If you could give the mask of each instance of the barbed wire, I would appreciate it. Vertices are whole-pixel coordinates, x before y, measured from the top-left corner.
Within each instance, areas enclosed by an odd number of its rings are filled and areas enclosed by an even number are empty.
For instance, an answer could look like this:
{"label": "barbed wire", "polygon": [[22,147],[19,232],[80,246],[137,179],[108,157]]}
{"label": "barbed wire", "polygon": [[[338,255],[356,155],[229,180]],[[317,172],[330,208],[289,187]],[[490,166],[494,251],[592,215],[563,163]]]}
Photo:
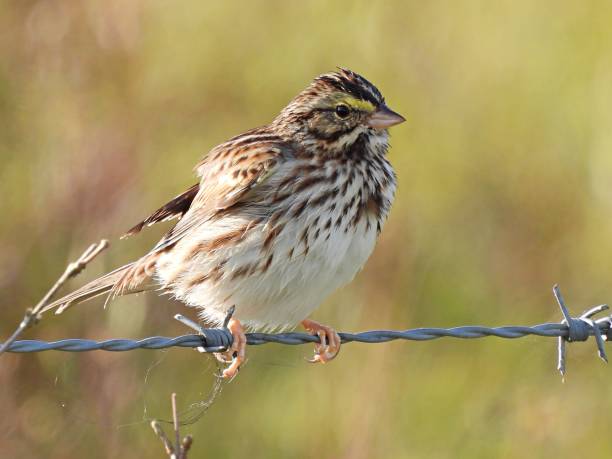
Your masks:
{"label": "barbed wire", "polygon": [[[16,341],[9,347],[8,352],[21,353],[38,352],[52,350],[74,352],[101,350],[118,352],[139,349],[160,349],[172,347],[204,348],[205,352],[219,352],[225,350],[226,346],[219,344],[227,340],[231,343],[231,334],[224,329],[206,329],[206,336],[193,334],[174,337],[155,336],[138,340],[126,339],[112,339],[101,341],[82,339],[67,339],[55,341],[24,340]],[[448,328],[419,328],[400,331],[394,330],[375,330],[358,333],[339,333],[342,343],[356,342],[372,344],[398,340],[425,341],[446,337],[465,339],[473,339],[493,336],[501,338],[514,339],[532,335],[548,337],[569,337],[569,328],[566,324],[546,323],[534,326],[505,326],[501,327],[467,326]],[[320,342],[318,336],[295,332],[275,334],[257,333],[247,333],[247,345],[261,345],[271,343],[290,345],[297,345]],[[596,322],[597,327],[602,335],[606,336],[610,330],[610,320],[606,318]],[[588,336],[593,336],[595,332],[592,328],[588,331]],[[211,337],[211,332],[216,334],[220,336]]]}
{"label": "barbed wire", "polygon": [[[365,343],[380,343],[396,340],[424,341],[447,337],[463,339],[475,339],[491,336],[508,339],[515,339],[531,335],[558,338],[558,370],[565,375],[565,342],[585,341],[591,336],[595,336],[599,357],[607,363],[607,358],[604,347],[604,340],[612,340],[612,315],[593,321],[592,316],[608,309],[608,305],[600,305],[590,309],[580,316],[575,318],[570,315],[557,285],[552,290],[565,319],[560,323],[548,323],[532,326],[504,326],[500,327],[466,326],[447,328],[419,328],[400,331],[392,330],[376,330],[357,333],[339,333],[342,343],[356,342]],[[175,318],[200,333],[174,337],[149,337],[141,340],[115,339],[100,341],[81,339],[67,339],[49,342],[34,340],[14,341],[6,351],[16,353],[38,352],[50,350],[77,352],[100,350],[117,352],[138,349],[160,349],[172,347],[196,348],[202,352],[219,352],[227,350],[232,345],[232,336],[228,328],[203,328],[198,324],[178,314]],[[302,333],[282,333],[278,334],[256,333],[247,333],[247,345],[258,345],[273,343],[288,345],[296,345],[319,342],[319,336]]]}

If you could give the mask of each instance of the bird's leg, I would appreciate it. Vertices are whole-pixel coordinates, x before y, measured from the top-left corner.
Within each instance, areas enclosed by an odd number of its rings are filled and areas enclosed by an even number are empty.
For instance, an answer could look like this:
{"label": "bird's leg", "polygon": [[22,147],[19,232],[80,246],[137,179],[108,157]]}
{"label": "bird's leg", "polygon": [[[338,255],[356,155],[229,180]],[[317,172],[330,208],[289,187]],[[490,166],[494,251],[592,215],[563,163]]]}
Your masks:
{"label": "bird's leg", "polygon": [[328,362],[336,357],[340,351],[341,343],[340,335],[332,328],[312,320],[306,319],[301,324],[310,333],[319,337],[321,342],[319,344],[315,344],[315,354],[312,360],[308,360],[313,363],[319,362],[324,363]]}
{"label": "bird's leg", "polygon": [[222,374],[225,379],[231,379],[235,377],[245,360],[247,339],[243,328],[238,319],[231,318],[226,326],[231,333],[233,338],[233,344],[227,352],[216,354],[217,358],[224,363],[230,363],[229,367],[223,370]]}

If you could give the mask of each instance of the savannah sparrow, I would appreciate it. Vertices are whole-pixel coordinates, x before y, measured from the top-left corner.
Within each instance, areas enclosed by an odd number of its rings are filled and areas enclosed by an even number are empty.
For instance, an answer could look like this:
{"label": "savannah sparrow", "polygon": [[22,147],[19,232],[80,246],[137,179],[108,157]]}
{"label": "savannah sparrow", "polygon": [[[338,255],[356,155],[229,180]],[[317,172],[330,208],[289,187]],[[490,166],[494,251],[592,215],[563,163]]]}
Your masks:
{"label": "savannah sparrow", "polygon": [[243,329],[278,330],[293,327],[300,323],[311,333],[319,336],[321,343],[315,346],[314,362],[327,362],[336,356],[340,348],[340,336],[331,328],[306,318],[333,291],[349,282],[362,267],[371,253],[391,206],[396,186],[395,174],[386,157],[389,127],[406,120],[388,108],[379,90],[363,77],[347,69],[340,70],[319,76],[290,102],[270,124],[245,132],[212,149],[196,166],[199,182],[169,202],[130,230],[127,235],[137,234],[145,226],[172,219],[180,220],[152,250],[141,258],[93,281],[49,306],[63,311],[68,306],[103,294],[122,295],[160,288],[187,304],[198,308],[202,319],[216,326],[221,325],[230,307],[235,306],[235,313],[228,326],[235,340],[226,357],[233,359],[223,374],[228,378],[234,377],[245,358],[246,339]]}

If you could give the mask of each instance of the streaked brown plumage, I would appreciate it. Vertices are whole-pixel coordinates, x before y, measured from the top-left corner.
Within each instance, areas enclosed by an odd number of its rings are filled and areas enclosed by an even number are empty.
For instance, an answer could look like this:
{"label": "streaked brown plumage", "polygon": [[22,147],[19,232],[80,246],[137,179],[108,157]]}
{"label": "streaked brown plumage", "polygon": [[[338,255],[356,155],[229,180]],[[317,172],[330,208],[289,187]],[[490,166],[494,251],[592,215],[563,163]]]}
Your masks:
{"label": "streaked brown plumage", "polygon": [[339,338],[333,330],[305,318],[332,291],[350,281],[368,258],[389,211],[395,191],[395,175],[386,157],[388,142],[387,128],[405,120],[388,109],[380,92],[364,78],[346,69],[317,77],[268,125],[246,132],[216,147],[195,167],[200,181],[127,232],[132,235],[157,222],[178,218],[177,223],[151,251],[138,260],[94,281],[51,305],[47,309],[83,301],[102,294],[121,295],[160,287],[186,303],[199,308],[202,318],[213,324],[220,324],[231,306],[237,307],[230,327],[235,338],[232,364],[223,374],[228,377],[234,376],[244,358],[244,334],[241,324],[253,329],[282,329],[300,324],[321,337],[322,344],[317,346],[315,361],[324,362],[334,357],[339,349]]}

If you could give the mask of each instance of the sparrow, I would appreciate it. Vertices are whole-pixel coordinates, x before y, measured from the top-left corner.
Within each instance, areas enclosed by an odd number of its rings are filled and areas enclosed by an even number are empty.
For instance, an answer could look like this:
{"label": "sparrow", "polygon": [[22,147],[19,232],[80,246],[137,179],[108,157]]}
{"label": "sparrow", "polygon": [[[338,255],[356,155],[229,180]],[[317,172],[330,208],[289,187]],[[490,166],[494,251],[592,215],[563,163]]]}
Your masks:
{"label": "sparrow", "polygon": [[46,307],[61,312],[70,306],[105,294],[109,298],[151,290],[164,292],[197,309],[202,320],[211,326],[221,326],[232,306],[235,312],[227,324],[233,338],[233,345],[221,358],[230,365],[223,371],[224,378],[233,378],[246,358],[246,330],[279,331],[301,325],[319,339],[312,362],[326,363],[336,357],[340,349],[340,337],[333,328],[307,318],[332,292],[350,282],[368,259],[390,211],[396,188],[396,175],[386,156],[389,146],[388,128],[406,121],[402,116],[389,109],[380,91],[366,79],[351,70],[341,68],[336,71],[318,76],[284,108],[272,122],[234,137],[212,149],[196,166],[198,182],[154,212],[127,232],[125,236],[131,236],[158,222],[177,220],[175,224],[151,250],[140,258],[97,279]]}

